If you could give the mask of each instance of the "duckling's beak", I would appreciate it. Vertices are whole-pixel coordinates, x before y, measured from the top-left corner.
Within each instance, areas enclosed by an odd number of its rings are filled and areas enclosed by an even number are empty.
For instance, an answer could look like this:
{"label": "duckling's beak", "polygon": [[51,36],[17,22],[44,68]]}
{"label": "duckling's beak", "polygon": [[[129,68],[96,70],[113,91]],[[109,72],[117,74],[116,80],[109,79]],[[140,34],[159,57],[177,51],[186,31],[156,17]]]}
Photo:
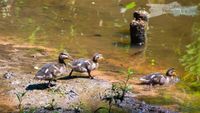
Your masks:
{"label": "duckling's beak", "polygon": [[175,71],[171,74],[173,74],[173,76],[177,76],[176,72]]}
{"label": "duckling's beak", "polygon": [[75,60],[70,56],[68,56],[69,61],[70,60]]}
{"label": "duckling's beak", "polygon": [[104,58],[105,57],[101,56],[100,55],[99,60],[104,60]]}

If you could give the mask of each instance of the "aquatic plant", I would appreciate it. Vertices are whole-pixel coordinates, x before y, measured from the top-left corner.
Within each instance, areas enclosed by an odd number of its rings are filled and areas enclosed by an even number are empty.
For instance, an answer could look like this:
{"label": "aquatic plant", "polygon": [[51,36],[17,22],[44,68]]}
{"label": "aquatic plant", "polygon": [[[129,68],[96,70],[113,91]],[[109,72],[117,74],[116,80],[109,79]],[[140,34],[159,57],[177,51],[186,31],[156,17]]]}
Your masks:
{"label": "aquatic plant", "polygon": [[70,27],[70,36],[73,37],[75,36],[75,27],[76,26],[72,25]]}
{"label": "aquatic plant", "polygon": [[23,98],[27,92],[21,92],[23,93],[19,92],[14,94],[18,97],[17,98],[19,103],[18,106],[19,111],[20,109],[20,113],[23,113],[24,111],[24,107],[22,106]]}
{"label": "aquatic plant", "polygon": [[103,98],[103,101],[104,99],[107,103],[108,101],[108,108],[104,107],[100,107],[97,109],[96,109],[94,113],[97,113],[98,111],[104,109],[102,110],[106,110],[109,112],[107,113],[111,113],[112,108],[113,104],[113,101],[116,105],[118,101],[122,102],[124,99],[126,93],[132,89],[128,83],[128,82],[134,73],[134,71],[130,69],[129,68],[127,72],[124,72],[127,76],[125,80],[121,82],[119,82],[113,83],[111,89],[109,89],[107,93],[106,92]]}
{"label": "aquatic plant", "polygon": [[75,113],[79,113],[84,110],[84,111],[89,113],[90,111],[87,110],[87,106],[81,101],[77,103],[71,105],[71,107],[74,111]]}
{"label": "aquatic plant", "polygon": [[38,25],[28,38],[30,43],[33,44],[35,43],[35,37],[37,32],[40,31],[41,27],[39,26]]}
{"label": "aquatic plant", "polygon": [[137,5],[136,4],[135,2],[131,2],[129,3],[120,9],[120,13],[124,13],[128,10],[133,8]]}

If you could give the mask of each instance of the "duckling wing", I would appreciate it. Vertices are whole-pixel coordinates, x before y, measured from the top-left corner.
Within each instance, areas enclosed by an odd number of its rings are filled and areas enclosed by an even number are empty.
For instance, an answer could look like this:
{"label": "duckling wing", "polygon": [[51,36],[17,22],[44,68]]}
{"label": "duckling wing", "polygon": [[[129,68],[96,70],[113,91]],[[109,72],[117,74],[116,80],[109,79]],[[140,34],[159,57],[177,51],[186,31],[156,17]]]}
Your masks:
{"label": "duckling wing", "polygon": [[73,61],[72,62],[72,66],[79,66],[84,63],[87,59],[80,58],[82,59],[77,59]]}
{"label": "duckling wing", "polygon": [[51,64],[46,64],[37,72],[35,77],[38,79],[50,79],[54,78],[58,75],[62,73],[60,69],[61,66],[59,64],[53,63],[49,63]]}
{"label": "duckling wing", "polygon": [[89,64],[89,60],[88,59],[84,59],[80,58],[82,59],[77,59],[72,62],[72,66],[71,66],[74,71],[81,72],[87,72],[87,68]]}
{"label": "duckling wing", "polygon": [[152,79],[153,84],[158,84],[162,85],[165,84],[166,80],[166,77],[164,75],[160,74],[159,74],[153,78]]}
{"label": "duckling wing", "polygon": [[181,80],[177,77],[167,77],[166,85],[167,84],[175,84]]}
{"label": "duckling wing", "polygon": [[157,78],[159,78],[157,77],[162,74],[158,73],[151,73],[153,74],[146,75],[140,78],[140,81],[143,83],[147,83],[147,84],[151,82],[153,82],[151,81]]}

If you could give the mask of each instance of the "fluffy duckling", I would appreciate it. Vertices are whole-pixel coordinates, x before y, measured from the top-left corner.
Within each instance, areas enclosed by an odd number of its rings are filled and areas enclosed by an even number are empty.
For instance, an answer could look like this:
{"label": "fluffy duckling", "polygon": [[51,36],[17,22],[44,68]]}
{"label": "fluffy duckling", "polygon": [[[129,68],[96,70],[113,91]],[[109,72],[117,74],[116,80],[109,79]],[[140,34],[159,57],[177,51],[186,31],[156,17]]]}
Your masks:
{"label": "fluffy duckling", "polygon": [[50,63],[46,64],[36,73],[35,78],[41,80],[49,80],[48,87],[51,87],[51,81],[55,80],[57,76],[59,76],[63,74],[66,74],[67,73],[66,68],[66,64],[64,60],[67,59],[73,60],[72,59],[72,57],[67,53],[60,53],[58,57],[58,62],[56,63]]}
{"label": "fluffy duckling", "polygon": [[69,75],[69,77],[71,76],[73,71],[79,72],[84,73],[82,72],[87,72],[90,78],[93,79],[93,77],[91,75],[91,71],[97,69],[99,65],[98,61],[101,59],[103,59],[103,58],[102,54],[97,53],[91,58],[93,59],[85,59],[83,58],[77,59],[73,61],[72,62],[70,65],[72,69]]}
{"label": "fluffy duckling", "polygon": [[180,80],[176,77],[175,78],[176,74],[175,69],[173,68],[171,68],[167,70],[166,75],[164,75],[160,73],[153,73],[140,78],[140,81],[144,84],[155,85],[160,84],[158,85],[171,84],[176,83]]}

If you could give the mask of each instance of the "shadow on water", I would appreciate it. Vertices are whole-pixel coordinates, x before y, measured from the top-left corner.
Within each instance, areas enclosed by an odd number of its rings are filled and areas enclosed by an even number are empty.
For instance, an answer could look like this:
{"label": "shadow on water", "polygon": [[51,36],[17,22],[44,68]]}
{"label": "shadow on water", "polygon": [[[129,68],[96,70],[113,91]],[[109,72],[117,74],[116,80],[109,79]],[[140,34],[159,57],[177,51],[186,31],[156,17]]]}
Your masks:
{"label": "shadow on water", "polygon": [[145,50],[145,46],[147,45],[141,45],[141,46],[128,43],[129,42],[115,42],[112,44],[116,47],[127,49],[130,51],[131,55],[132,56],[140,54],[144,52]]}
{"label": "shadow on water", "polygon": [[125,48],[130,48],[130,44],[125,42],[115,42],[112,44],[116,47]]}

